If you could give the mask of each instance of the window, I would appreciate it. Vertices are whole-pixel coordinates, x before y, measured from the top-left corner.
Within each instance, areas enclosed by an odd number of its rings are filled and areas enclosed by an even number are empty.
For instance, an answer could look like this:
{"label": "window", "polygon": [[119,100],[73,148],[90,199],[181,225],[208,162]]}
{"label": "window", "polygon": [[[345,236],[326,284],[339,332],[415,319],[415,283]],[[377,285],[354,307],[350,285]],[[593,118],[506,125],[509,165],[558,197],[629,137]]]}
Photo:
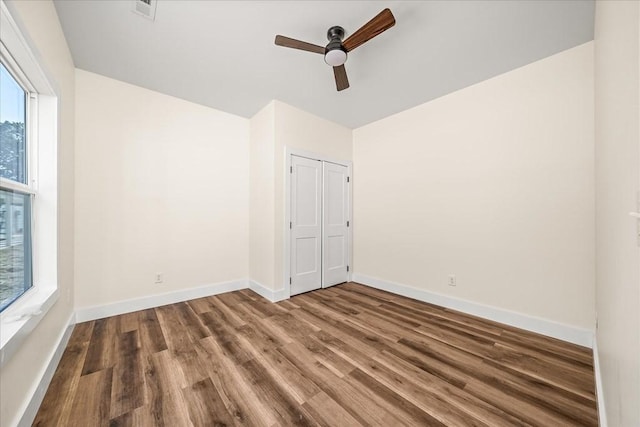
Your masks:
{"label": "window", "polygon": [[[57,75],[47,71],[39,60],[42,56],[38,54],[15,22],[4,1],[0,2],[0,369],[13,356],[59,298],[58,283],[58,154],[59,117],[58,110],[60,99],[57,94],[59,87],[51,77]],[[67,287],[65,298],[71,299],[71,289]]]}
{"label": "window", "polygon": [[10,72],[4,58],[0,57],[0,120],[0,313],[33,286],[32,273],[31,214],[32,198],[35,194],[28,181],[30,174],[28,168],[30,164],[27,135],[31,117],[28,113],[29,94],[22,82]]}

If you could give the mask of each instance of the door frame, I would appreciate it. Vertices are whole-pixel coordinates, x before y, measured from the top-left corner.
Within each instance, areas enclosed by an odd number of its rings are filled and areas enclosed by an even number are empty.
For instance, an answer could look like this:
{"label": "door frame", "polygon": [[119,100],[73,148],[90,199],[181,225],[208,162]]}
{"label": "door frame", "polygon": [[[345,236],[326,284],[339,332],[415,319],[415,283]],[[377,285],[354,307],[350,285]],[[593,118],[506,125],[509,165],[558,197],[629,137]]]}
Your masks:
{"label": "door frame", "polygon": [[351,281],[353,269],[352,247],[353,237],[353,178],[352,161],[338,159],[318,153],[285,146],[284,160],[285,167],[284,171],[285,175],[284,184],[284,210],[283,237],[283,279],[286,299],[290,297],[291,287],[290,288],[291,268],[291,235],[289,225],[291,218],[291,175],[290,170],[292,166],[292,156],[304,157],[309,159],[323,161],[345,166],[350,180],[348,188],[348,215],[350,223],[349,229],[347,235],[348,241],[347,245],[348,249],[348,262],[350,267],[347,276],[347,280]]}

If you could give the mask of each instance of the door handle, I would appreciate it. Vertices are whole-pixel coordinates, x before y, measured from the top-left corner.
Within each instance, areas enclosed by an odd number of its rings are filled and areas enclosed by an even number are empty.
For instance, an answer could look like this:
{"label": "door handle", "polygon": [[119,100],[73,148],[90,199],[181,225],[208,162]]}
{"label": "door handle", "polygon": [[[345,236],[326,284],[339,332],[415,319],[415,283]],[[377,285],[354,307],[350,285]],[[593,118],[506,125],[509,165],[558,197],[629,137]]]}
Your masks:
{"label": "door handle", "polygon": [[640,212],[629,212],[629,216],[634,217],[632,218],[640,219]]}

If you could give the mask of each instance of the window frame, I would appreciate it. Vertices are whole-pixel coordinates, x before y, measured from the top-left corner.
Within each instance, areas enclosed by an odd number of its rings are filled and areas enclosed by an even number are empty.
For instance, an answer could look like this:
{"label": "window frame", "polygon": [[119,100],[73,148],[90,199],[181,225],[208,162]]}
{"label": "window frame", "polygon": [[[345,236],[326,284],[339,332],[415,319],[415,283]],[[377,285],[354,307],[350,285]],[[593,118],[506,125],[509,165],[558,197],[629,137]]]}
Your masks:
{"label": "window frame", "polygon": [[[28,181],[24,184],[3,178],[0,185],[18,192],[31,194],[32,287],[0,312],[0,369],[4,366],[17,352],[60,297],[58,285],[58,205],[58,152],[60,112],[57,82],[43,65],[42,61],[20,25],[13,17],[9,5],[0,0],[0,52],[3,57],[3,63],[16,79],[28,88],[30,94],[25,100],[25,109],[29,108],[30,123],[26,124],[27,152],[30,159],[27,166]],[[71,288],[67,287],[64,295],[67,300],[72,299]],[[74,319],[72,314],[69,323]]]}

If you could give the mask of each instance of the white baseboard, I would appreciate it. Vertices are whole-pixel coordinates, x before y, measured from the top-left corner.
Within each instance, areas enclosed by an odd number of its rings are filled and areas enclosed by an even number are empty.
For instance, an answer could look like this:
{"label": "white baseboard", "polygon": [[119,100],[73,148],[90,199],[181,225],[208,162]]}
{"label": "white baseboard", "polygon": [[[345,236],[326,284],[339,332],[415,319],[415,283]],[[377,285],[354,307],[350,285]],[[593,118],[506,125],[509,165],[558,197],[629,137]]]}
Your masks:
{"label": "white baseboard", "polygon": [[23,427],[31,426],[34,420],[58,365],[66,348],[75,324],[75,314],[71,314],[66,326],[59,337],[58,342],[49,359],[49,361],[42,375],[38,384],[33,392],[30,400],[22,414],[21,418],[17,424],[18,427]]}
{"label": "white baseboard", "polygon": [[597,344],[597,335],[594,334],[593,343],[593,349],[594,371],[595,377],[596,395],[598,411],[599,425],[601,427],[606,427],[608,426],[606,414],[604,395],[599,356]]}
{"label": "white baseboard", "polygon": [[378,289],[425,302],[456,310],[487,319],[551,337],[583,346],[591,348],[593,344],[593,331],[541,318],[478,303],[432,292],[355,273],[351,276],[353,281]]}
{"label": "white baseboard", "polygon": [[274,290],[267,288],[261,284],[253,280],[249,280],[249,288],[256,293],[272,302],[276,302],[284,300],[289,298],[285,289],[278,290]]}
{"label": "white baseboard", "polygon": [[245,279],[238,280],[207,285],[155,295],[122,301],[105,305],[81,308],[76,308],[76,320],[78,323],[107,317],[132,312],[185,301],[189,300],[247,288],[249,282]]}

